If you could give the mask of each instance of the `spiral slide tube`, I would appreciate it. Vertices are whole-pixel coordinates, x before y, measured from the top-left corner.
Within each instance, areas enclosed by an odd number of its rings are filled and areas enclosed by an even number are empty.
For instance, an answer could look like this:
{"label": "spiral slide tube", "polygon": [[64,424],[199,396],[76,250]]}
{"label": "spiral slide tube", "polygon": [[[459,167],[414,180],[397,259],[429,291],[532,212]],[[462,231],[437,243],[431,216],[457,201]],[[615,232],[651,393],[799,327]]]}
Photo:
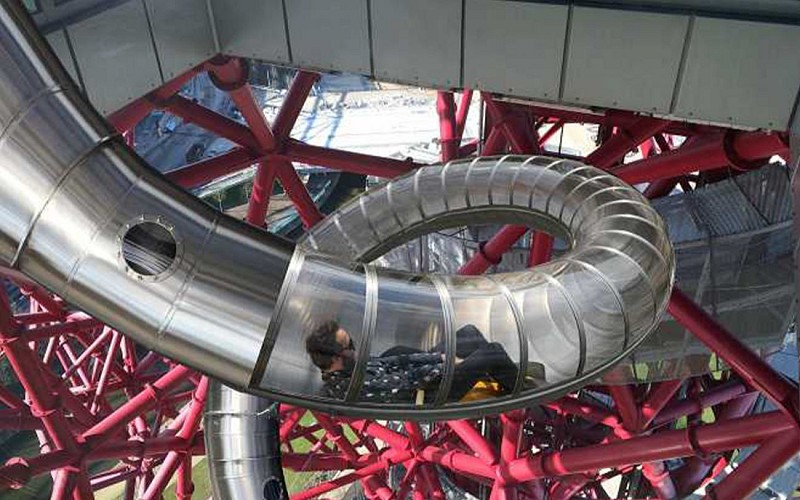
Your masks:
{"label": "spiral slide tube", "polygon": [[[281,399],[336,412],[398,418],[456,418],[505,410],[547,396],[557,395],[588,382],[629,352],[658,324],[670,293],[674,270],[674,255],[661,218],[636,190],[603,171],[574,162],[543,157],[508,156],[500,158],[481,158],[422,168],[354,199],[317,226],[298,243],[253,380],[258,387]],[[567,256],[528,271],[480,277],[408,274],[381,268],[379,257],[390,249],[433,230],[461,225],[512,221],[543,227],[572,244]],[[365,360],[398,345],[425,350],[442,343],[448,347],[442,382],[429,398],[396,402],[376,401],[363,386]],[[475,325],[490,342],[500,343],[519,369],[514,389],[495,399],[464,403],[449,396],[454,389],[456,331],[467,325]],[[301,338],[323,320],[335,318],[356,342],[356,364],[344,401],[331,401],[312,395],[321,393],[319,372],[310,369]],[[343,270],[340,262],[361,262]]]}
{"label": "spiral slide tube", "polygon": [[[595,377],[635,347],[658,323],[670,292],[675,260],[662,220],[637,191],[604,172],[581,164],[538,157],[495,158],[424,168],[361,197],[321,224],[296,250],[288,242],[215,212],[147,167],[85,102],[16,2],[3,2],[0,21],[0,265],[15,268],[82,309],[148,347],[244,390],[322,410],[387,418],[455,418],[475,416],[520,406],[538,398],[565,392]],[[391,247],[432,229],[508,219],[545,228],[572,244],[568,256],[527,272],[484,277],[430,276],[392,272],[367,263]],[[443,342],[446,350],[441,383],[425,399],[381,405],[361,400],[366,359],[396,345],[426,349]],[[519,368],[513,386],[497,399],[466,403],[450,396],[456,371],[456,330],[474,323],[490,341],[500,343]],[[303,337],[320,320],[336,318],[358,344],[356,367],[344,400],[319,397],[320,376],[303,349]]]}

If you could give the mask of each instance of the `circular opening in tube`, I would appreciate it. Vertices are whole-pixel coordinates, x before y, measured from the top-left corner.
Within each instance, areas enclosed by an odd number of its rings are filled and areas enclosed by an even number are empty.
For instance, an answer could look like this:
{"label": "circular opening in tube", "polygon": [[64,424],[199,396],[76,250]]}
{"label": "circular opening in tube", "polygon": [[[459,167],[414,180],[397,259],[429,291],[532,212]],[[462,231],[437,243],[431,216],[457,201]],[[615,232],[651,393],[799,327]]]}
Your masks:
{"label": "circular opening in tube", "polygon": [[125,233],[122,239],[122,256],[129,269],[141,276],[153,277],[162,274],[170,268],[175,260],[177,253],[177,243],[172,233],[159,223],[144,221],[131,226]]}
{"label": "circular opening in tube", "polygon": [[263,500],[281,500],[285,498],[284,491],[283,481],[275,476],[269,478],[264,482],[263,495]]}

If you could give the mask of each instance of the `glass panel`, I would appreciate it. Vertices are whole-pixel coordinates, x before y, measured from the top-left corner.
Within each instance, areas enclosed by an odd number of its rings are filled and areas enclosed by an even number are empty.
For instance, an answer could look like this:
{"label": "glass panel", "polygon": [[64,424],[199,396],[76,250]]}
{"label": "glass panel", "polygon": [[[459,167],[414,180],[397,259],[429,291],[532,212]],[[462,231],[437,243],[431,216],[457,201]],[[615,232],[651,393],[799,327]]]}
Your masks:
{"label": "glass panel", "polygon": [[441,214],[445,211],[445,198],[443,193],[442,176],[443,167],[430,167],[421,170],[417,177],[418,186],[417,195],[421,202],[422,210],[427,218]]}
{"label": "glass panel", "polygon": [[587,372],[609,361],[620,354],[625,344],[625,339],[628,334],[621,306],[614,289],[599,275],[598,271],[577,263],[570,262],[560,266],[553,277],[564,287],[564,292],[571,298],[576,311],[583,324],[586,341],[586,357],[582,372]]}
{"label": "glass panel", "polygon": [[512,394],[516,382],[520,361],[520,338],[517,324],[510,304],[497,285],[486,277],[446,277],[445,282],[450,290],[454,314],[454,327],[456,335],[456,364],[453,382],[447,399],[447,403],[466,402]]}
{"label": "glass panel", "polygon": [[408,276],[378,269],[378,301],[375,331],[370,344],[370,358],[365,369],[362,387],[357,400],[370,403],[414,405],[431,404],[435,399],[443,370],[442,350],[444,335],[443,307],[438,293],[433,284],[427,281],[410,281]]}
{"label": "glass panel", "polygon": [[503,282],[509,287],[516,302],[523,315],[523,331],[527,340],[528,364],[525,368],[523,389],[534,389],[575,377],[580,363],[580,335],[577,322],[561,287],[548,281],[540,273],[530,272],[503,276]]}
{"label": "glass panel", "polygon": [[[327,322],[334,321],[348,334],[356,350],[364,338],[363,327],[366,288],[363,268],[359,266],[354,272],[347,269],[341,264],[326,257],[310,255],[306,257],[294,288],[288,291],[287,300],[282,311],[282,321],[273,350],[267,365],[262,387],[287,393],[344,399],[352,372],[350,358],[340,354],[336,345],[329,344],[329,336],[320,334],[312,347],[313,354],[307,351],[307,339],[319,328]],[[326,369],[337,373],[323,384],[322,372]],[[328,366],[315,366],[315,363],[323,364],[334,363]],[[339,363],[343,365],[343,369],[337,370]],[[339,359],[333,359],[335,353]]]}

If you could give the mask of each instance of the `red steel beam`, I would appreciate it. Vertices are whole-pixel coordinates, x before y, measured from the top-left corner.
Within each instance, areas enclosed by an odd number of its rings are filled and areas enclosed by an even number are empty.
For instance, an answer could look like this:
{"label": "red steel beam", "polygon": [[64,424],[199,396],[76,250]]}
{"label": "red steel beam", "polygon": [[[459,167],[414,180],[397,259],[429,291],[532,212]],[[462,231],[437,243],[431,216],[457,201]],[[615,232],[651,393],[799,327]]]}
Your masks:
{"label": "red steel beam", "polygon": [[481,274],[487,270],[490,266],[499,264],[503,254],[511,248],[528,230],[527,226],[507,225],[502,228],[489,240],[484,243],[481,243],[478,250],[472,258],[459,269],[458,273],[466,275],[476,275]]}
{"label": "red steel beam", "polygon": [[628,430],[634,432],[639,426],[639,409],[631,386],[627,385],[609,385],[608,390],[610,395],[613,399],[617,410],[622,420],[624,427]]}
{"label": "red steel beam", "polygon": [[558,119],[555,123],[551,124],[550,128],[540,137],[539,142],[540,147],[544,147],[545,143],[563,127],[567,123],[562,119]]}
{"label": "red steel beam", "polygon": [[[709,479],[708,474],[716,463],[707,456],[696,456],[688,460],[678,469],[674,473],[677,483],[680,487],[678,493],[682,499],[689,495]],[[757,392],[752,392],[730,401],[725,404],[717,419],[717,421],[739,418],[749,413],[756,402],[759,396]],[[716,462],[721,463],[725,457],[719,457]]]}
{"label": "red steel beam", "polygon": [[800,451],[800,435],[796,431],[793,435],[778,435],[763,443],[721,482],[707,487],[707,493],[705,498],[714,499],[746,498],[754,491],[776,471]]}
{"label": "red steel beam", "polygon": [[667,310],[677,322],[685,327],[729,365],[746,383],[762,392],[791,417],[796,427],[800,419],[800,410],[798,402],[798,386],[783,377],[772,369],[767,362],[757,355],[715,320],[693,301],[678,289],[674,287]]}
{"label": "red steel beam", "polygon": [[627,153],[646,140],[663,131],[669,125],[669,121],[645,117],[640,117],[630,127],[622,128],[614,135],[586,157],[585,163],[603,169],[608,169],[622,160]]}
{"label": "red steel beam", "polygon": [[300,70],[296,74],[280,108],[272,126],[272,130],[276,138],[280,138],[280,140],[285,140],[290,138],[292,128],[296,122],[305,102],[311,91],[314,85],[319,78],[319,74]]}
{"label": "red steel beam", "polygon": [[485,104],[487,113],[490,115],[494,128],[499,128],[503,133],[515,152],[519,154],[527,154],[534,153],[539,151],[539,145],[528,136],[529,127],[525,126],[519,126],[521,123],[514,123],[516,118],[512,114],[514,109],[509,109],[504,103],[495,101],[489,93],[481,93]]}
{"label": "red steel beam", "polygon": [[284,158],[294,162],[325,167],[342,171],[387,178],[396,177],[421,166],[411,160],[399,160],[310,145],[299,141],[290,140],[285,144],[283,153],[275,156]]}
{"label": "red steel beam", "polygon": [[[171,449],[164,460],[154,478],[150,483],[142,496],[142,500],[148,500],[160,498],[171,477],[183,464],[186,453]],[[194,393],[190,409],[176,437],[191,442],[199,429],[199,425],[202,418],[208,390],[208,378],[203,376]]]}
{"label": "red steel beam", "polygon": [[697,171],[704,171],[729,166],[738,170],[747,170],[760,166],[762,161],[773,155],[788,151],[788,142],[778,133],[748,132],[735,132],[731,131],[704,137],[676,149],[622,166],[613,170],[616,175],[630,184],[634,184],[678,177]]}
{"label": "red steel beam", "polygon": [[324,215],[319,211],[305,186],[295,170],[291,162],[283,160],[276,160],[277,164],[277,170],[275,174],[283,186],[287,194],[294,204],[297,211],[303,223],[304,227],[308,228],[312,227],[323,219]]}
{"label": "red steel beam", "polygon": [[541,478],[589,472],[605,468],[611,468],[696,455],[700,453],[710,453],[757,445],[777,436],[794,436],[796,432],[795,424],[781,412],[770,412],[753,416],[685,429],[665,431],[650,435],[634,437],[605,444],[585,446],[552,453],[539,453],[530,457],[517,459],[509,465],[506,474],[516,482],[523,482]]}
{"label": "red steel beam", "polygon": [[135,125],[148,115],[154,109],[154,101],[167,98],[179,92],[182,87],[187,83],[204,67],[205,62],[188,70],[169,81],[156,90],[132,102],[120,109],[110,114],[107,119],[112,126],[122,133],[133,129]]}
{"label": "red steel beam", "polygon": [[217,57],[210,62],[208,66],[213,83],[219,88],[228,93],[250,128],[252,133],[263,150],[270,151],[276,149],[277,141],[272,131],[266,121],[262,110],[257,104],[248,81],[249,67],[245,61],[239,58]]}
{"label": "red steel beam", "polygon": [[437,91],[437,97],[436,108],[439,119],[440,141],[441,151],[440,156],[441,162],[447,162],[456,158],[458,153],[459,140],[457,130],[455,105],[453,93],[449,91]]}
{"label": "red steel beam", "polygon": [[653,418],[652,425],[657,426],[673,421],[682,416],[695,414],[701,412],[706,408],[722,404],[737,398],[745,394],[747,389],[742,383],[735,381],[708,390],[694,397],[688,397],[668,405],[659,413]]}
{"label": "red steel beam", "polygon": [[531,267],[545,263],[550,261],[552,253],[554,237],[545,232],[540,230],[534,232],[531,245],[528,266]]}
{"label": "red steel beam", "polygon": [[640,411],[641,419],[639,423],[639,431],[643,430],[649,427],[649,426],[662,410],[673,398],[684,382],[681,378],[676,380],[666,381],[655,384],[651,388],[647,397],[641,406]]}
{"label": "red steel beam", "polygon": [[258,226],[263,225],[268,211],[268,205],[273,191],[276,174],[274,166],[269,160],[265,159],[259,162],[254,178],[252,188],[251,195],[247,206],[246,221],[251,224]]}
{"label": "red steel beam", "polygon": [[227,152],[212,158],[193,163],[168,172],[164,175],[178,185],[187,188],[192,188],[200,186],[220,177],[245,169],[259,160],[260,156],[242,148],[235,148]]}
{"label": "red steel beam", "polygon": [[473,425],[467,420],[451,420],[446,423],[474,453],[488,464],[492,465],[498,463],[498,458],[493,445],[488,442],[484,436],[479,433]]}
{"label": "red steel beam", "polygon": [[156,103],[167,111],[185,120],[212,132],[217,135],[249,149],[255,153],[262,150],[252,131],[249,128],[233,120],[180,95],[175,95],[167,99]]}
{"label": "red steel beam", "polygon": [[111,437],[135,417],[154,408],[158,402],[163,396],[183,383],[194,372],[189,368],[181,365],[174,368],[169,371],[152,384],[146,385],[145,390],[139,393],[91,428],[82,434],[82,438],[94,448]]}

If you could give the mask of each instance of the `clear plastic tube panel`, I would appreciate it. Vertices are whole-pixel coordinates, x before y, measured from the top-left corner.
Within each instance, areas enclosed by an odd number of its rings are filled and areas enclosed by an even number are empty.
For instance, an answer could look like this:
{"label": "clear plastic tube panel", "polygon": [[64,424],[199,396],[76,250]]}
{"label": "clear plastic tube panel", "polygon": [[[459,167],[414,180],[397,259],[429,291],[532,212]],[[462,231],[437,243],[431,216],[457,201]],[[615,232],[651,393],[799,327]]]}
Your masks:
{"label": "clear plastic tube panel", "polygon": [[[671,291],[674,273],[674,254],[661,217],[636,190],[608,173],[576,162],[542,157],[508,156],[461,161],[419,169],[356,198],[310,231],[298,244],[254,377],[254,385],[274,396],[303,402],[332,411],[410,418],[416,416],[453,418],[521,406],[543,397],[552,397],[588,382],[630,352],[659,322]],[[416,275],[380,268],[378,256],[418,235],[448,226],[502,222],[529,224],[550,231],[572,244],[566,256],[526,271],[485,276]],[[370,361],[392,352],[393,348],[445,354],[438,383],[425,387],[425,393],[376,401],[365,381],[376,375],[363,373]],[[336,320],[355,343],[355,368],[342,399],[327,398],[321,374],[305,351],[304,338],[323,321]],[[498,388],[497,380],[504,376],[485,366],[470,378],[456,352],[461,329],[475,327],[488,343],[499,344],[516,367],[515,382]],[[462,395],[464,379],[486,388],[478,399]]]}

